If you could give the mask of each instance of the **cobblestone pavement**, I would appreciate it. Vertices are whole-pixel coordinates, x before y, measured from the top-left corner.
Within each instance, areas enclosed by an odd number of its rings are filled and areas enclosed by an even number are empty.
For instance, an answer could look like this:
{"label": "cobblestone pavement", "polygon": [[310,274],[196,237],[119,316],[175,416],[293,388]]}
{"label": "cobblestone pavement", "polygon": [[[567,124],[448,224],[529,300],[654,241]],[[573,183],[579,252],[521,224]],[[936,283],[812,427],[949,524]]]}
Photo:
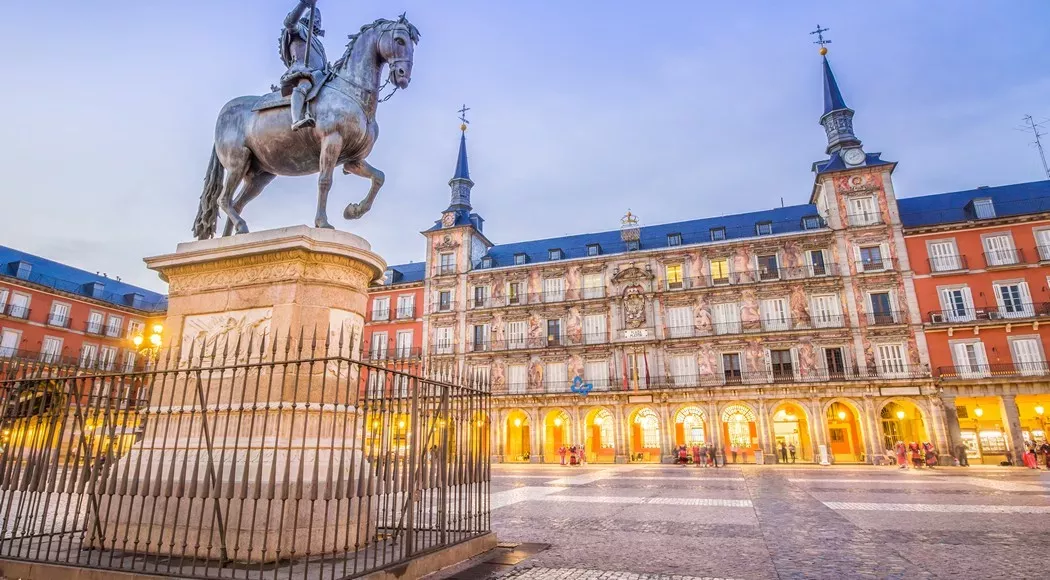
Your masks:
{"label": "cobblestone pavement", "polygon": [[530,557],[503,578],[530,580],[582,580],[731,578],[740,579],[789,578],[1025,578],[1050,577],[1041,556],[1050,550],[1050,473],[1012,468],[940,468],[932,470],[901,470],[885,467],[747,466],[712,469],[665,466],[591,466],[576,468],[530,465],[498,465],[493,467],[492,524],[502,542],[547,543],[552,547]]}

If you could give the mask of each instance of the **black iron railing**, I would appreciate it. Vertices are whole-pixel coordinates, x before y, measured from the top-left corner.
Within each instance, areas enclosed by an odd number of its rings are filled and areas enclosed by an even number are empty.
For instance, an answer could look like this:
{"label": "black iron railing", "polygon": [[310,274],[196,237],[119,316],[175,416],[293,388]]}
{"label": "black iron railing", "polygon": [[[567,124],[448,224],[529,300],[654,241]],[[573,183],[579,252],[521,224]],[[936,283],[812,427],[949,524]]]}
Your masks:
{"label": "black iron railing", "polygon": [[71,324],[71,318],[67,316],[53,314],[49,314],[48,318],[47,323],[50,326],[62,328],[69,328]]}
{"label": "black iron railing", "polygon": [[1037,254],[1040,261],[1050,261],[1050,246],[1040,245],[1036,246]]}
{"label": "black iron railing", "polygon": [[983,254],[985,266],[991,268],[1026,264],[1023,249],[1017,249],[1009,249],[986,251]]}
{"label": "black iron railing", "polygon": [[10,317],[20,319],[28,319],[31,313],[31,308],[12,304],[8,304],[4,309],[0,309],[0,313],[4,314]]}
{"label": "black iron railing", "polygon": [[976,322],[994,322],[998,321],[1050,316],[1050,302],[1032,303],[1026,302],[1000,307],[965,308],[958,308],[946,310],[931,311],[927,313],[926,323],[934,324],[954,324]]}
{"label": "black iron railing", "polygon": [[947,255],[928,258],[928,264],[930,271],[935,273],[965,271],[969,269],[966,255]]}
{"label": "black iron railing", "polygon": [[861,260],[856,262],[856,271],[860,274],[878,273],[897,270],[897,260],[892,258],[870,258]]}
{"label": "black iron railing", "polygon": [[1006,363],[982,365],[952,366],[944,366],[936,368],[936,377],[945,380],[964,380],[1006,377],[1010,378],[1031,377],[1044,377],[1050,374],[1050,365],[1045,362],[1030,362],[1026,363]]}
{"label": "black iron railing", "polygon": [[861,213],[847,214],[849,225],[855,227],[860,227],[874,225],[879,225],[884,223],[881,213],[877,211],[870,212],[865,212]]}
{"label": "black iron railing", "polygon": [[869,312],[865,314],[868,326],[879,326],[903,324],[907,323],[907,313],[902,311],[879,311],[875,312]]}

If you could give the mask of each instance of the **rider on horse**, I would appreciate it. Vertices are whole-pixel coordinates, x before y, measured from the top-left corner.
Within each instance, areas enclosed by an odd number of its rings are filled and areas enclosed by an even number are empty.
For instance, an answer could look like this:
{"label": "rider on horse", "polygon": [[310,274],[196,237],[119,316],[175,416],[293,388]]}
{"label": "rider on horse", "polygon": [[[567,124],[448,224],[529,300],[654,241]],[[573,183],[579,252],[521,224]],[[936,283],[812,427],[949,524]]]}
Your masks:
{"label": "rider on horse", "polygon": [[[291,96],[292,129],[297,130],[306,127],[313,127],[316,123],[307,110],[307,97],[314,86],[322,80],[327,73],[328,64],[324,48],[320,38],[324,36],[320,12],[315,5],[317,0],[300,0],[297,6],[286,17],[280,40],[280,57],[289,70],[279,79],[282,94]],[[313,35],[310,34],[311,13],[313,24]]]}

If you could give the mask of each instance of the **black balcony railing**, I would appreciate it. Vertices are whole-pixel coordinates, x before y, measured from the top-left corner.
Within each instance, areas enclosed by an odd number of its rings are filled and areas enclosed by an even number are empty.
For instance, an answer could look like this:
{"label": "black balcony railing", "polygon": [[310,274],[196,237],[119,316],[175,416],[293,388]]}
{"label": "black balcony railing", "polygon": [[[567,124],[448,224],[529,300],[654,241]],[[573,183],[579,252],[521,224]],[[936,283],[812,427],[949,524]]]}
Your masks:
{"label": "black balcony railing", "polygon": [[876,211],[868,212],[850,214],[847,215],[849,225],[855,227],[860,227],[874,225],[879,225],[884,223],[881,213]]}
{"label": "black balcony railing", "polygon": [[104,332],[105,336],[112,338],[116,338],[121,336],[122,327],[118,325],[107,325]]}
{"label": "black balcony railing", "polygon": [[935,273],[965,271],[969,269],[966,256],[962,255],[948,255],[928,258],[928,265],[931,272]]}
{"label": "black balcony railing", "polygon": [[457,302],[450,300],[444,301],[435,301],[429,305],[428,313],[431,314],[453,312],[457,309]]}
{"label": "black balcony railing", "polygon": [[1012,320],[1020,318],[1026,318],[1050,316],[1050,302],[1043,302],[1039,303],[1018,303],[1002,307],[964,308],[960,308],[927,312],[926,322],[933,324],[950,324],[984,322],[994,322],[1004,320]]}
{"label": "black balcony railing", "polygon": [[856,271],[861,274],[885,272],[897,270],[897,263],[896,259],[888,258],[868,258],[856,262]]}
{"label": "black balcony railing", "polygon": [[680,281],[669,282],[665,279],[659,287],[665,290],[672,291],[706,288],[722,286],[772,282],[784,280],[799,280],[811,278],[819,278],[837,275],[839,271],[837,264],[817,264],[798,267],[783,267],[752,269],[727,273],[715,276],[711,275],[683,277]]}
{"label": "black balcony railing", "polygon": [[8,304],[1,312],[12,318],[23,319],[28,319],[32,310],[28,307],[11,304]]}
{"label": "black balcony railing", "polygon": [[437,275],[447,275],[456,273],[456,267],[453,265],[439,265],[437,269]]}
{"label": "black balcony railing", "polygon": [[396,312],[396,318],[400,320],[401,319],[414,319],[416,316],[414,307],[409,308],[398,308]]}
{"label": "black balcony railing", "polygon": [[902,324],[906,323],[907,317],[905,312],[895,311],[885,311],[883,312],[870,312],[866,313],[867,322],[869,326],[878,326]]}
{"label": "black balcony railing", "polygon": [[380,310],[373,310],[371,318],[372,321],[388,321],[390,318],[390,313],[389,309],[384,309]]}
{"label": "black balcony railing", "polygon": [[71,324],[71,319],[69,316],[65,316],[53,314],[49,314],[47,324],[54,327],[65,328],[69,328]]}
{"label": "black balcony railing", "polygon": [[708,327],[699,327],[695,325],[666,327],[662,338],[671,339],[743,334],[781,332],[799,330],[844,328],[848,322],[848,317],[841,315],[820,315],[807,318],[771,318],[749,323],[737,322],[713,323]]}
{"label": "black balcony railing", "polygon": [[90,335],[100,336],[103,334],[105,327],[102,322],[95,322],[89,321],[85,323],[85,332]]}
{"label": "black balcony railing", "polygon": [[1012,378],[1023,377],[1044,377],[1050,374],[1050,365],[1046,362],[1028,362],[1026,363],[1007,363],[983,365],[953,366],[946,366],[938,367],[936,371],[936,377],[945,380],[961,380],[1006,377]]}
{"label": "black balcony railing", "polygon": [[1024,252],[1020,249],[1005,249],[1001,250],[985,251],[983,254],[986,267],[993,268],[1025,264]]}

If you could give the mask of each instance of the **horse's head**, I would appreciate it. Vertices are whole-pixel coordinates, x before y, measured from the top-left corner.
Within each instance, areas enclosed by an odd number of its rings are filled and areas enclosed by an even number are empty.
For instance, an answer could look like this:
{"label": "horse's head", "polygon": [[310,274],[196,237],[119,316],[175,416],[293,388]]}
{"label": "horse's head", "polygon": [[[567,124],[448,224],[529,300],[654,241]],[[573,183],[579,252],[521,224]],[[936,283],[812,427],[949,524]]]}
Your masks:
{"label": "horse's head", "polygon": [[377,40],[376,48],[380,61],[388,65],[389,69],[389,80],[401,89],[407,88],[411,81],[414,52],[414,47],[421,37],[418,29],[407,20],[403,13],[396,21],[391,21],[383,25]]}

